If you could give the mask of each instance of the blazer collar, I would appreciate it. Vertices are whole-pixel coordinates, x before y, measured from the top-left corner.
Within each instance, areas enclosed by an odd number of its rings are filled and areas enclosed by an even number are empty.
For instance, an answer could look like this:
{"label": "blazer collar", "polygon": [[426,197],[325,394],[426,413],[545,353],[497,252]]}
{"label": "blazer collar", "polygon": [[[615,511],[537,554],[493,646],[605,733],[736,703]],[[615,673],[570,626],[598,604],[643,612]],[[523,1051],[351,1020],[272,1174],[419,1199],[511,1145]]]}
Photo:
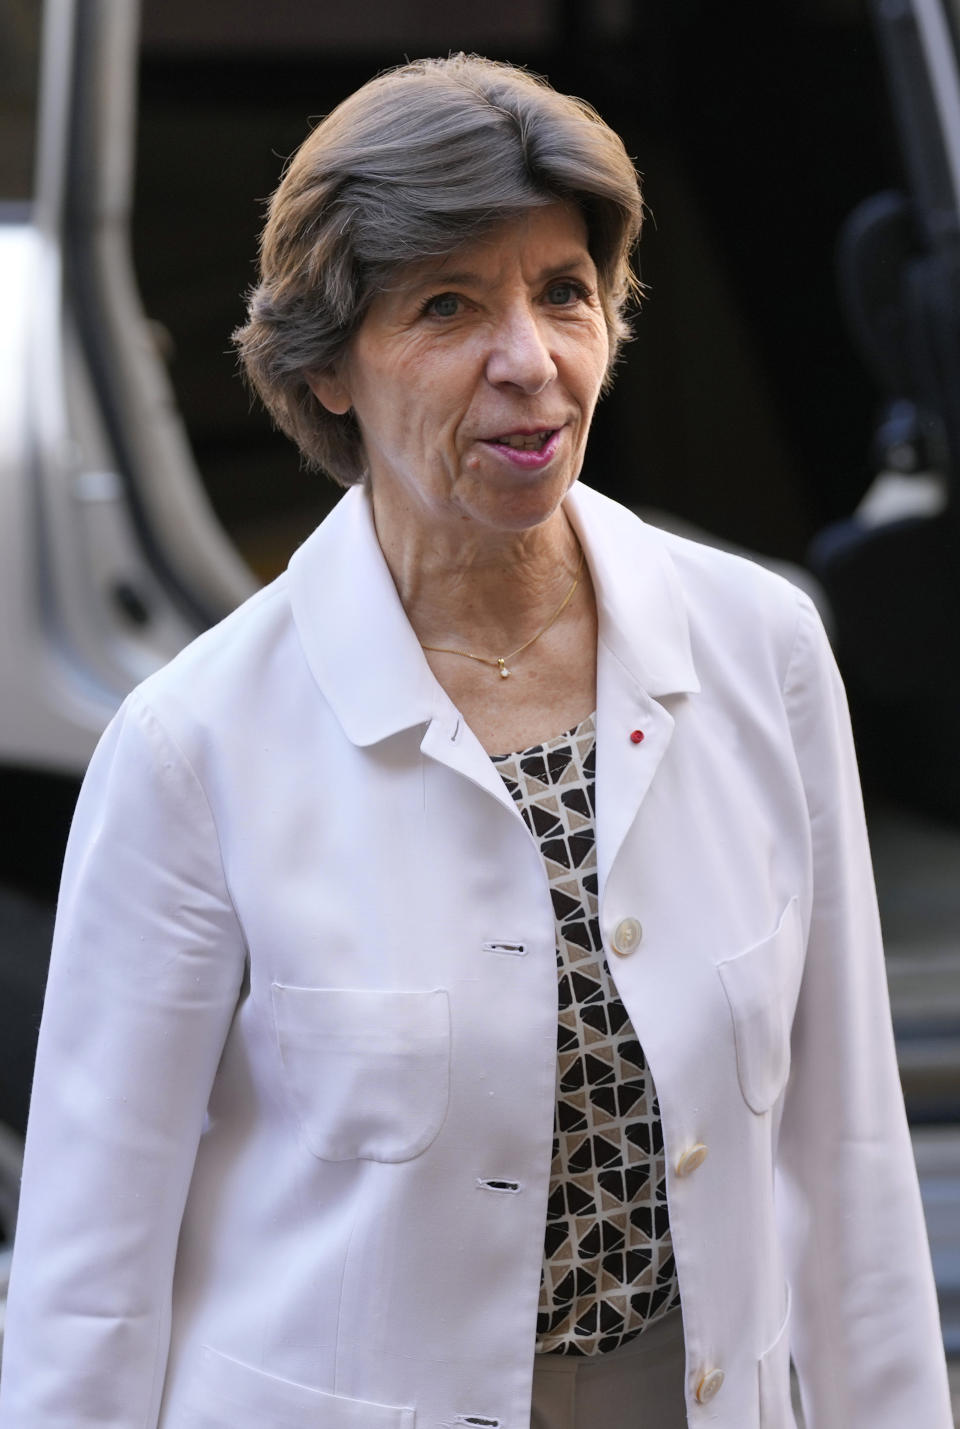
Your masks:
{"label": "blazer collar", "polygon": [[586,554],[598,604],[599,641],[652,698],[700,690],[692,655],[688,616],[682,588],[663,533],[645,524],[627,508],[578,482],[571,488],[563,505]]}
{"label": "blazer collar", "polygon": [[[440,719],[453,730],[460,721],[456,709],[432,673],[400,601],[375,533],[371,504],[364,488],[353,487],[294,555],[287,570],[291,603],[297,631],[312,673],[349,739],[358,746],[369,745],[410,727]],[[699,689],[691,653],[687,615],[679,581],[662,535],[616,503],[577,482],[565,499],[565,508],[582,543],[598,598],[600,642],[651,697]]]}

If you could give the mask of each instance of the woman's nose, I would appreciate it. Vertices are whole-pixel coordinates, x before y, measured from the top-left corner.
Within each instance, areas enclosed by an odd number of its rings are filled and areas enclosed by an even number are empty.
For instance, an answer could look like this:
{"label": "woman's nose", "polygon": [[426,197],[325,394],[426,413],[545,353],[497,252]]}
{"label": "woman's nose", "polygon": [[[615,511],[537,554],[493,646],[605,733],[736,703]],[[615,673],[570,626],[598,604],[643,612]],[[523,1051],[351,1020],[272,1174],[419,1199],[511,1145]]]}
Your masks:
{"label": "woman's nose", "polygon": [[511,311],[496,327],[487,361],[487,378],[493,385],[510,384],[531,395],[541,391],[557,374],[556,366],[537,314],[524,307]]}

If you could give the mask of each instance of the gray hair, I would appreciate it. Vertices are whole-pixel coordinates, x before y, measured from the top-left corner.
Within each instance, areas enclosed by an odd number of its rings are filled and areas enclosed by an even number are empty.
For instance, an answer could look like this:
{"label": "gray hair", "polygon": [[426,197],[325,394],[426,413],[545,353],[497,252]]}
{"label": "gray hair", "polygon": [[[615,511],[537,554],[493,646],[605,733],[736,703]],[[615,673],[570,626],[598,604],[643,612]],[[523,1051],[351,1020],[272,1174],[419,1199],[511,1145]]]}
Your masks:
{"label": "gray hair", "polygon": [[643,215],[637,175],[620,139],[585,101],[557,93],[547,82],[509,64],[460,54],[444,59],[419,60],[377,76],[350,96],[316,126],[292,158],[271,201],[260,247],[260,280],[249,296],[247,322],[232,334],[246,375],[279,427],[297,444],[308,466],[325,470],[344,486],[358,482],[364,475],[363,443],[353,414],[333,415],[313,395],[307,376],[333,368],[362,321],[371,301],[401,265],[429,257],[445,257],[507,218],[556,201],[574,202],[584,217],[610,341],[609,380],[620,344],[630,333],[624,309],[640,287],[629,263]]}

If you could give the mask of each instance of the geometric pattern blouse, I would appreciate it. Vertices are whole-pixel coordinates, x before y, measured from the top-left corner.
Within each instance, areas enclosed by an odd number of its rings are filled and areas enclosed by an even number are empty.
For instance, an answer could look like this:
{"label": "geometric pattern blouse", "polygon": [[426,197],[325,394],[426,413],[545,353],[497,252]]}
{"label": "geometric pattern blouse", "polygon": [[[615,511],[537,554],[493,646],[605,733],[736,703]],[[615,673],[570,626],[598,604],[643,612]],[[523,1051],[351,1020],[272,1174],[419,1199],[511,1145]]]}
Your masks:
{"label": "geometric pattern blouse", "polygon": [[656,1092],[641,1047],[613,983],[603,953],[598,920],[595,821],[595,722],[591,715],[574,730],[519,753],[492,757],[537,844],[546,868],[556,920],[559,993],[557,1100],[537,1332],[537,1351],[577,1355],[606,1353],[629,1341],[680,1303],[668,1216],[665,1161]]}

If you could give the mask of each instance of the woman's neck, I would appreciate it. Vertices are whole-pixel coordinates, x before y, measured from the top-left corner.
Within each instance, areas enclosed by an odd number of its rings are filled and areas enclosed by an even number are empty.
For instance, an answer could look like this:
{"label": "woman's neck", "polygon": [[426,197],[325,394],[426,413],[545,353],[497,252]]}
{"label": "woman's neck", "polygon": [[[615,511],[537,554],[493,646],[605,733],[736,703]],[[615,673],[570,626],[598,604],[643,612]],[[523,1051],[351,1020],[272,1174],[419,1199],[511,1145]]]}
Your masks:
{"label": "woman's neck", "polygon": [[387,501],[379,504],[374,490],[373,506],[378,538],[406,612],[433,674],[488,752],[515,751],[571,728],[595,708],[597,617],[592,583],[575,534],[560,505],[541,522],[522,530],[495,529],[471,519],[418,521],[395,517]]}
{"label": "woman's neck", "polygon": [[517,647],[547,621],[573,585],[582,561],[578,541],[561,508],[549,520],[531,529],[514,532],[492,531],[465,520],[458,526],[435,525],[423,530],[409,524],[400,531],[382,517],[373,503],[379,540],[408,618],[422,644],[448,646],[494,657]]}

